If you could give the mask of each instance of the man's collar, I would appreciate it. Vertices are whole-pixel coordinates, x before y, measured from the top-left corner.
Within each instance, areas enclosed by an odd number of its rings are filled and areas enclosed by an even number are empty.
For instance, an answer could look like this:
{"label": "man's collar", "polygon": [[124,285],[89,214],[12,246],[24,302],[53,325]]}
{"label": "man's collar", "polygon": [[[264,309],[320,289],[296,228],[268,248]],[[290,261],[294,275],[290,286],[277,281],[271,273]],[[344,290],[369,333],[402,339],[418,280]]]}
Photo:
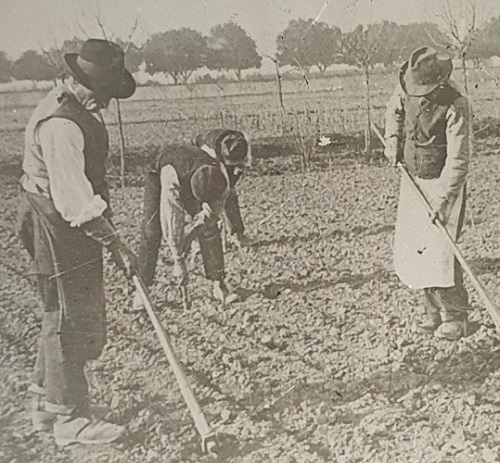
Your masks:
{"label": "man's collar", "polygon": [[55,96],[59,101],[64,95],[70,95],[74,97],[75,96],[73,92],[71,90],[66,83],[62,82],[58,82],[57,86],[56,86],[53,91]]}
{"label": "man's collar", "polygon": [[62,87],[66,89],[86,110],[90,112],[99,120],[100,112],[99,110],[96,111],[94,105],[89,105],[88,103],[82,102],[75,91],[73,86],[70,81],[66,81],[62,83]]}
{"label": "man's collar", "polygon": [[205,144],[203,144],[200,148],[210,156],[215,159],[218,159],[217,155],[214,149]]}
{"label": "man's collar", "polygon": [[76,94],[74,90],[74,88],[69,81],[65,81],[61,84],[61,88],[65,91],[69,93],[76,98]]}

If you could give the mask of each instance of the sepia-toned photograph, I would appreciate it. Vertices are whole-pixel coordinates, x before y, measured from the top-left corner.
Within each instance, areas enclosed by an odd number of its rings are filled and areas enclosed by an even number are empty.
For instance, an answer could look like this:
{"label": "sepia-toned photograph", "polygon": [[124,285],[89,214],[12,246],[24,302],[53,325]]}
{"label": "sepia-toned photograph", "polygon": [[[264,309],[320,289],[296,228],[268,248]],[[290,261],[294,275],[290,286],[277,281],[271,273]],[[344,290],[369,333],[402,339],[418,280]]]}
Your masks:
{"label": "sepia-toned photograph", "polygon": [[500,89],[500,1],[489,0],[0,0],[0,463],[500,463]]}

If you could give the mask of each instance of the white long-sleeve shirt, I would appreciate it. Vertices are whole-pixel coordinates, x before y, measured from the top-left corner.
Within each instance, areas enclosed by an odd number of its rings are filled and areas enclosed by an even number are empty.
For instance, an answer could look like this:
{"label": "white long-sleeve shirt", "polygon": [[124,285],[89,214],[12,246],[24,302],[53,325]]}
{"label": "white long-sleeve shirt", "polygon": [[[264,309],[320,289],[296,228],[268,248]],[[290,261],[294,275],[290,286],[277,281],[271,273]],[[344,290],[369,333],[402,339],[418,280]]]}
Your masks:
{"label": "white long-sleeve shirt", "polygon": [[63,218],[73,226],[78,226],[102,215],[108,205],[100,195],[95,195],[91,184],[84,172],[85,161],[83,152],[84,146],[84,138],[81,130],[75,122],[64,119],[58,118],[53,118],[41,123],[37,131],[38,138],[42,149],[50,180],[50,194],[56,208]]}
{"label": "white long-sleeve shirt", "polygon": [[[50,118],[39,123],[34,132],[34,145],[47,169],[48,181],[26,173],[21,180],[22,187],[29,192],[41,194],[52,199],[56,209],[61,215],[63,219],[69,222],[71,226],[78,226],[102,215],[108,205],[100,195],[95,195],[91,184],[85,173],[84,142],[84,136],[82,131],[75,122],[62,118]],[[70,91],[68,87],[64,86],[60,88],[65,91]]]}

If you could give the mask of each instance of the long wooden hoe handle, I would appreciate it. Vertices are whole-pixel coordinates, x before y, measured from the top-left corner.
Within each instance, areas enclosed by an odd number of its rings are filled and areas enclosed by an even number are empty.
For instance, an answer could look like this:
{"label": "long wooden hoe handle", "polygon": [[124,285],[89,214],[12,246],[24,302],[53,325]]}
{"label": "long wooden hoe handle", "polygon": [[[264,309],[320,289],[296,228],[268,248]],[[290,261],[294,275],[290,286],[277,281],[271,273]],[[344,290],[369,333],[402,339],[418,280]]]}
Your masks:
{"label": "long wooden hoe handle", "polygon": [[145,285],[141,277],[137,274],[132,277],[135,286],[144,304],[146,310],[151,320],[162,347],[165,353],[172,370],[175,376],[185,402],[186,403],[193,418],[197,429],[202,439],[202,448],[204,452],[216,453],[216,440],[214,432],[212,431],[190,386],[185,373],[172,347],[169,337],[165,332],[153,308],[153,305],[149,296]]}
{"label": "long wooden hoe handle", "polygon": [[[443,223],[437,217],[435,224],[445,237],[452,249],[455,256],[466,273],[481,299],[484,303],[496,327],[498,332],[500,332],[500,313],[497,307],[495,307],[486,293],[483,287],[464,258],[456,243]],[[403,176],[409,183],[419,198],[422,204],[430,214],[433,212],[430,204],[416,182],[403,164],[398,163],[397,167],[401,170]],[[372,123],[372,129],[385,147],[386,143],[384,138],[376,126]]]}

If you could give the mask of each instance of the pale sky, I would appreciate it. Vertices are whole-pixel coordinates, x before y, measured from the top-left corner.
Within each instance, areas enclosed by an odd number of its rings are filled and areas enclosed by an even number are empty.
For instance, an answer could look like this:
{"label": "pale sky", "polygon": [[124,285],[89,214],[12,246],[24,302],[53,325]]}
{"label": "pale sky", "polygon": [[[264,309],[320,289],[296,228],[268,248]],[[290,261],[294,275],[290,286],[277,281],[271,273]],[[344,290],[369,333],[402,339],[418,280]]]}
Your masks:
{"label": "pale sky", "polygon": [[[11,58],[16,58],[27,49],[49,48],[56,43],[60,45],[66,38],[79,37],[103,37],[95,17],[100,17],[108,34],[126,39],[131,33],[135,19],[140,20],[131,41],[142,43],[151,33],[160,32],[170,28],[190,27],[208,35],[212,26],[233,20],[245,29],[256,42],[260,53],[274,54],[276,37],[287,25],[290,19],[316,17],[326,4],[320,20],[348,31],[357,24],[387,20],[404,23],[436,19],[436,5],[444,0],[147,0],[0,0],[0,50],[6,51]],[[500,15],[500,0],[483,0],[489,2],[487,17]],[[459,2],[464,0],[451,0]]]}

